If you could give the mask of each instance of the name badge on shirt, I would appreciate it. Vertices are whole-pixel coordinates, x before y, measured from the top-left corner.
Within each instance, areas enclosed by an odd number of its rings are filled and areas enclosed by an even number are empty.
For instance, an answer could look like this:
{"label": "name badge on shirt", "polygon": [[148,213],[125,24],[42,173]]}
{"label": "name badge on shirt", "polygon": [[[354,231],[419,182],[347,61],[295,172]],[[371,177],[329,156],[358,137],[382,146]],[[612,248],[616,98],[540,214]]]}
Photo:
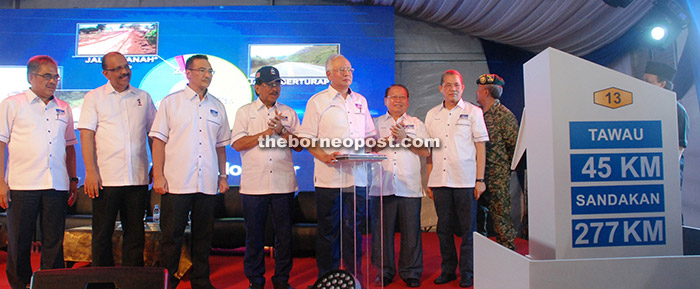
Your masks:
{"label": "name badge on shirt", "polygon": [[459,117],[459,119],[468,119],[468,114],[460,114]]}
{"label": "name badge on shirt", "polygon": [[406,130],[410,130],[414,129],[414,125],[410,124],[409,125],[405,125],[404,127]]}
{"label": "name badge on shirt", "polygon": [[214,110],[215,109],[210,109],[210,114],[215,117],[219,116],[218,115],[218,111]]}

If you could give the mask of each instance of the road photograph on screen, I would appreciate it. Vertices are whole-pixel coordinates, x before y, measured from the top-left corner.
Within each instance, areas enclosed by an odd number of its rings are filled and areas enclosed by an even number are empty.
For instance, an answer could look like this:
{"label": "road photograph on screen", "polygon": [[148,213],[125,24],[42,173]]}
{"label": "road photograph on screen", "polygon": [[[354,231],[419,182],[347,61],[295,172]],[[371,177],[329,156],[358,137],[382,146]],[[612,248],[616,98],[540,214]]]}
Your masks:
{"label": "road photograph on screen", "polygon": [[77,28],[76,55],[81,56],[102,56],[108,52],[117,51],[125,55],[153,55],[157,54],[158,33],[158,22],[153,23],[78,23]]}
{"label": "road photograph on screen", "polygon": [[328,56],[339,53],[339,44],[297,44],[293,45],[281,44],[270,44],[266,45],[250,45],[250,67],[249,76],[253,77],[254,73],[261,67],[266,66],[274,66],[279,70],[282,77],[320,77],[325,78],[325,62]]}

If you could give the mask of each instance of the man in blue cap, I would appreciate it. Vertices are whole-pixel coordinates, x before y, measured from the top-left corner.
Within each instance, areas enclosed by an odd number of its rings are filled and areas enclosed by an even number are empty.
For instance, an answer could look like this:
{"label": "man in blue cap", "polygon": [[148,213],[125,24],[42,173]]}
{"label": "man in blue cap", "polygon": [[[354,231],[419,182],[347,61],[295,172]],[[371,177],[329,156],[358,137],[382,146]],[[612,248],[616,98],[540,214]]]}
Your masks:
{"label": "man in blue cap", "polygon": [[[264,275],[265,271],[264,252],[265,227],[270,207],[275,236],[275,273],[272,277],[273,287],[277,289],[289,289],[289,275],[292,268],[291,241],[291,223],[293,210],[294,192],[298,189],[292,157],[291,148],[270,148],[261,146],[261,139],[268,138],[290,140],[292,133],[299,128],[299,119],[293,108],[277,102],[281,89],[281,80],[279,71],[271,66],[265,66],[256,71],[254,89],[259,99],[240,108],[237,112],[233,128],[231,146],[241,154],[242,169],[240,188],[246,231],[246,247],[244,261],[244,273],[250,282],[249,289],[263,289],[265,282]],[[301,151],[300,145],[296,150]]]}

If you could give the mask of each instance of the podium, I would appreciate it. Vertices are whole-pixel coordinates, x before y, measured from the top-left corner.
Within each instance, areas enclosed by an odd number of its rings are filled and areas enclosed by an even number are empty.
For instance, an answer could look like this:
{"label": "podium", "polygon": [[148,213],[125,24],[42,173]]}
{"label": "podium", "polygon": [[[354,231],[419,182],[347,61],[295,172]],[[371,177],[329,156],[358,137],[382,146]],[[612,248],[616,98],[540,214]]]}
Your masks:
{"label": "podium", "polygon": [[[371,234],[376,233],[371,231],[371,225],[373,221],[381,222],[381,215],[375,216],[369,213],[371,205],[368,196],[377,196],[381,198],[383,171],[381,162],[387,159],[385,155],[375,154],[342,154],[336,156],[337,162],[341,176],[340,181],[338,195],[334,197],[334,208],[337,201],[337,210],[332,210],[332,215],[338,222],[334,224],[338,229],[338,251],[339,269],[348,271],[363,288],[369,288],[374,285],[374,278],[378,270],[371,265],[371,242],[369,242]],[[372,220],[372,218],[380,218],[379,220]],[[380,248],[380,252],[383,252],[384,248]],[[336,252],[332,253],[336,257]]]}
{"label": "podium", "polygon": [[700,278],[694,269],[700,267],[700,256],[682,256],[681,208],[675,95],[669,91],[549,47],[526,63],[524,67],[526,113],[524,115],[518,142],[523,143],[528,152],[529,256],[521,256],[479,235],[474,237],[475,275],[475,288],[697,288]]}

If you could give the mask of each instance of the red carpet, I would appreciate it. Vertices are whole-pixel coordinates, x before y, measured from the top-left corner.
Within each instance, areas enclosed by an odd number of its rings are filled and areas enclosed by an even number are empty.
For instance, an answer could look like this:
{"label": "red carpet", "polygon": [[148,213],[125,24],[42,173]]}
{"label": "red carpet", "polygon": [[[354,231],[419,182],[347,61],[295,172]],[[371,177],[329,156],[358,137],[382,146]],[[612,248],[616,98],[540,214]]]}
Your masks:
{"label": "red carpet", "polygon": [[[220,289],[248,289],[248,282],[243,272],[243,260],[242,249],[237,250],[215,250],[210,258],[211,270],[211,279],[214,286]],[[431,282],[440,275],[440,256],[437,237],[435,233],[423,233],[423,240],[424,270],[421,280],[422,288],[439,288],[444,289],[459,288],[457,280],[447,284],[438,286]],[[304,289],[315,282],[317,273],[315,258],[311,257],[295,258],[289,284],[296,289]],[[7,255],[6,251],[0,251],[0,289],[10,289],[5,272]],[[274,259],[266,257],[267,279],[266,288],[272,289],[272,285],[269,278],[274,274]],[[516,244],[518,248],[517,253],[528,254],[528,245],[526,240],[517,239]],[[406,288],[405,283],[397,276],[391,285],[384,287],[389,289]],[[36,252],[32,257],[32,267],[36,270],[39,265],[40,255]],[[179,289],[190,289],[190,283],[186,280],[180,283]],[[376,275],[376,271],[372,268],[367,278],[373,282]],[[87,266],[87,263],[77,263],[75,267]],[[370,288],[378,288],[371,282]],[[363,266],[366,266],[366,260],[363,260]],[[398,234],[395,241],[399,242]],[[459,237],[455,241],[459,243]]]}

